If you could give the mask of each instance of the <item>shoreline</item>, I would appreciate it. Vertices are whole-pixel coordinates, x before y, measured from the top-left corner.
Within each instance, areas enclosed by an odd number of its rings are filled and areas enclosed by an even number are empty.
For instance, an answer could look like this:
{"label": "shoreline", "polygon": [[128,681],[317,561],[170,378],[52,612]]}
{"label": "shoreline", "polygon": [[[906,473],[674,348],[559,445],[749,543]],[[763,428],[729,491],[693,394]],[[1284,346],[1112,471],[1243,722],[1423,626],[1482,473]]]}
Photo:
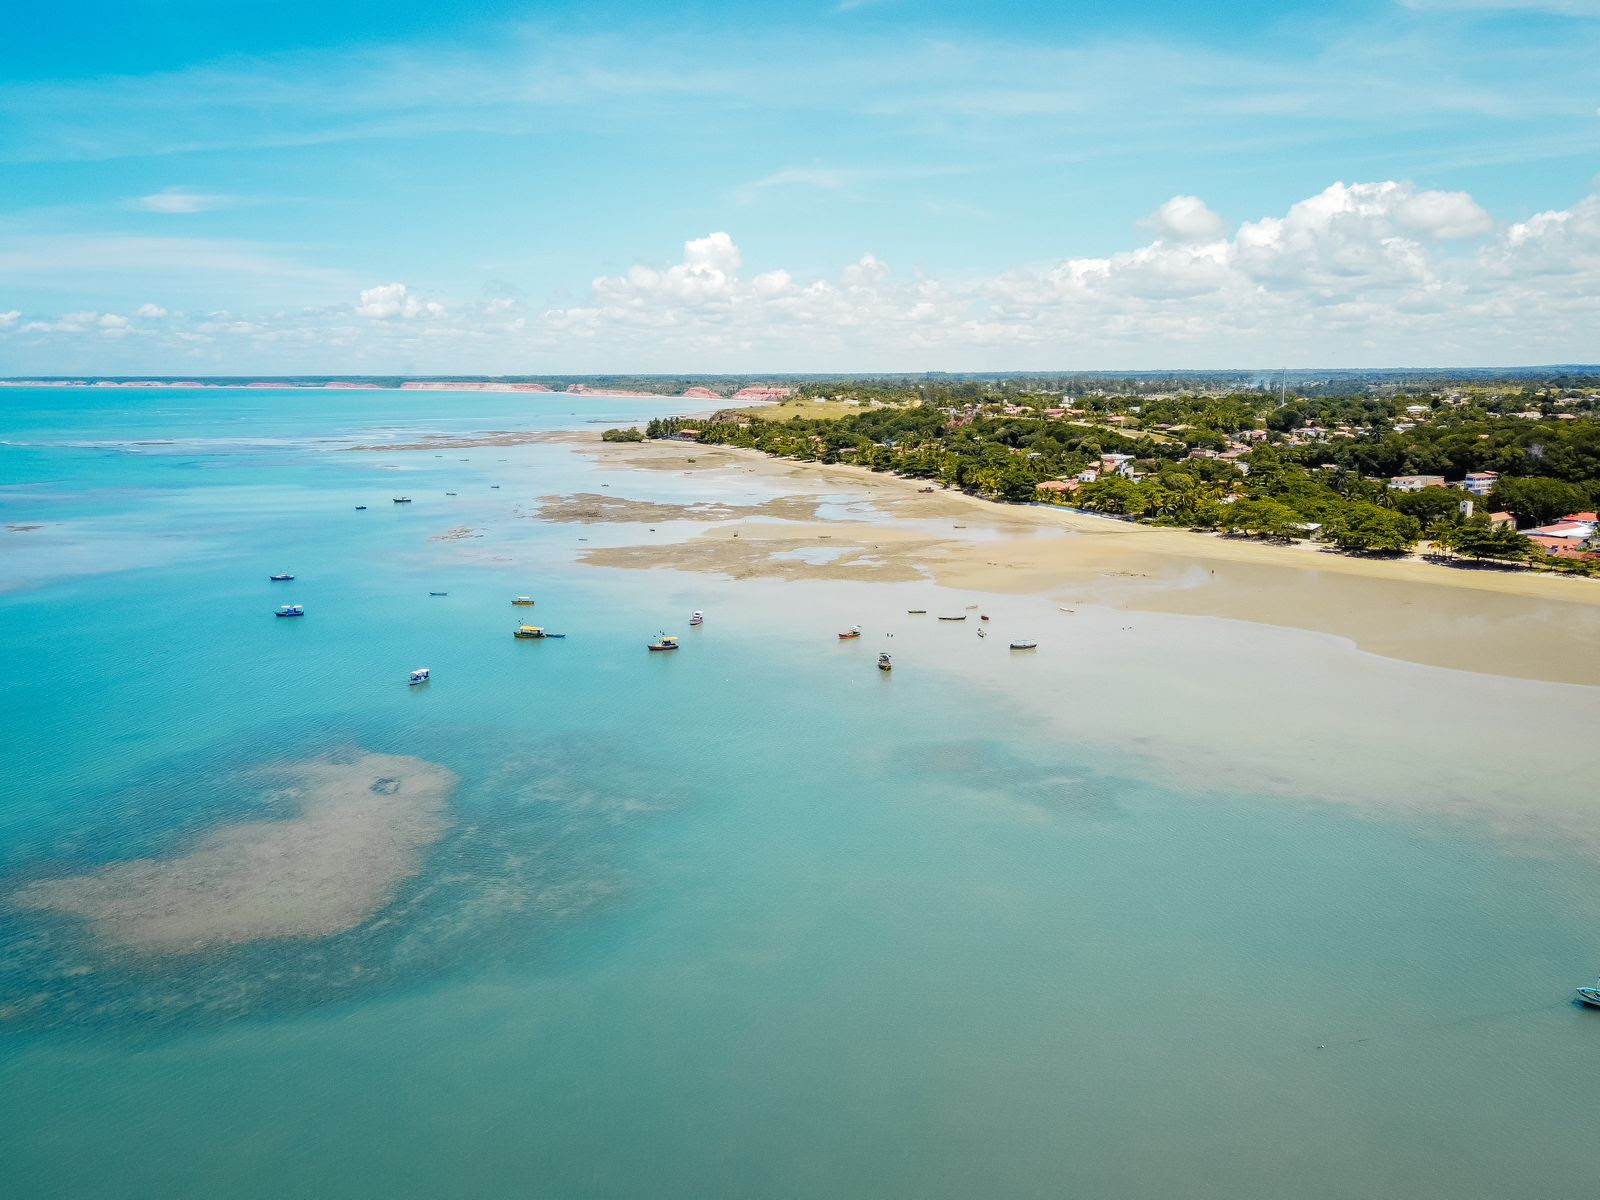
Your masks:
{"label": "shoreline", "polygon": [[[617,469],[754,474],[812,503],[810,519],[778,519],[769,511],[736,512],[680,541],[592,548],[579,557],[590,565],[642,569],[677,569],[743,578],[913,580],[993,595],[1040,595],[1061,603],[1230,619],[1333,635],[1375,655],[1433,666],[1558,683],[1592,685],[1600,681],[1600,590],[1590,580],[1437,564],[1418,559],[1366,560],[1306,546],[1278,546],[1196,532],[1111,520],[1052,506],[1000,505],[955,491],[919,492],[925,483],[846,465],[802,463],[737,448],[680,443],[607,443],[581,435],[555,435]],[[818,505],[838,502],[840,491],[852,493],[846,504],[866,510],[844,517],[818,517]]]}

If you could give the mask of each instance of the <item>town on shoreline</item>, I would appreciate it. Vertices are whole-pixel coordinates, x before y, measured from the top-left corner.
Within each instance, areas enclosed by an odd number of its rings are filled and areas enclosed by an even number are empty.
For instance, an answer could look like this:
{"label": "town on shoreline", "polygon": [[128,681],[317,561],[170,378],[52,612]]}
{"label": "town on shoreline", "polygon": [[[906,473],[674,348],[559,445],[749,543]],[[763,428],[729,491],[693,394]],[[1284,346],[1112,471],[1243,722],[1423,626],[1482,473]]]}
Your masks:
{"label": "town on shoreline", "polygon": [[1582,376],[1493,381],[1441,380],[1316,389],[1267,380],[1252,389],[1178,388],[1124,381],[1100,385],[1027,379],[977,381],[875,380],[804,383],[782,401],[695,417],[657,419],[641,430],[607,430],[608,441],[668,438],[748,448],[790,459],[860,465],[1000,501],[1054,504],[1131,520],[1275,541],[1316,541],[1351,554],[1428,556],[1600,577],[1600,381]]}

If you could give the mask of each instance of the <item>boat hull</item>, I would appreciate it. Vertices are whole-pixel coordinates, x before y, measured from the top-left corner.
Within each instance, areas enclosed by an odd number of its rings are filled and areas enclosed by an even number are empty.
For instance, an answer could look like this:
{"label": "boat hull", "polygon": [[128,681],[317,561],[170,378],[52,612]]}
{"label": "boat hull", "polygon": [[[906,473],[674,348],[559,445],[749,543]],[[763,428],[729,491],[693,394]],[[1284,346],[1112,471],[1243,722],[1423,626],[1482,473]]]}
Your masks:
{"label": "boat hull", "polygon": [[1600,988],[1578,988],[1576,998],[1579,1003],[1586,1006],[1600,1009]]}

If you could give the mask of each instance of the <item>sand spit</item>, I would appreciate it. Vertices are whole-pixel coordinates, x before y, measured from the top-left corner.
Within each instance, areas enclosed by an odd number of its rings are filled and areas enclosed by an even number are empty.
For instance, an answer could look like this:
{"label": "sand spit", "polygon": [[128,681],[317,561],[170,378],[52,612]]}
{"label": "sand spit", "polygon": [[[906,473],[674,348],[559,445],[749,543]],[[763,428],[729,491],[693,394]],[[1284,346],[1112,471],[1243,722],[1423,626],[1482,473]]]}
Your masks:
{"label": "sand spit", "polygon": [[288,811],[283,819],[253,820],[218,828],[202,836],[187,852],[171,858],[114,863],[89,873],[33,883],[13,897],[17,908],[81,917],[105,945],[151,955],[182,954],[270,939],[310,939],[330,936],[359,926],[384,907],[400,884],[420,871],[424,850],[442,836],[448,823],[445,808],[457,778],[445,768],[405,755],[360,754],[345,759],[320,759],[258,772],[273,804]]}
{"label": "sand spit", "polygon": [[907,530],[890,530],[847,523],[819,523],[810,525],[740,522],[737,529],[717,529],[688,541],[646,546],[600,547],[583,552],[579,561],[595,566],[695,571],[738,579],[755,578],[793,580],[851,580],[863,582],[906,582],[929,577],[922,564],[939,544]]}
{"label": "sand spit", "polygon": [[555,441],[565,441],[571,435],[515,431],[487,431],[470,435],[429,435],[422,440],[408,443],[366,444],[343,447],[343,451],[362,452],[411,451],[436,451],[447,449],[493,447],[504,447]]}
{"label": "sand spit", "polygon": [[817,502],[811,498],[781,497],[754,505],[742,506],[716,502],[681,504],[647,501],[593,493],[580,493],[569,496],[540,496],[540,510],[535,514],[539,520],[560,523],[648,523],[678,521],[722,522],[751,517],[810,520],[816,517]]}
{"label": "sand spit", "polygon": [[[1063,605],[1101,604],[1120,609],[1219,617],[1335,634],[1370,652],[1411,662],[1536,680],[1593,685],[1600,681],[1600,583],[1521,572],[1351,557],[1310,545],[1281,546],[1107,519],[1047,506],[1000,505],[944,489],[924,493],[926,483],[848,467],[798,463],[744,450],[677,443],[602,443],[592,437],[580,448],[623,472],[644,469],[696,474],[748,473],[785,488],[789,505],[846,500],[858,518],[821,522],[808,529],[751,522],[749,512],[687,540],[590,550],[582,560],[597,566],[698,571],[739,578],[904,580],[921,578],[973,592],[1050,597]],[[833,557],[805,552],[802,547],[843,546],[853,550]]]}

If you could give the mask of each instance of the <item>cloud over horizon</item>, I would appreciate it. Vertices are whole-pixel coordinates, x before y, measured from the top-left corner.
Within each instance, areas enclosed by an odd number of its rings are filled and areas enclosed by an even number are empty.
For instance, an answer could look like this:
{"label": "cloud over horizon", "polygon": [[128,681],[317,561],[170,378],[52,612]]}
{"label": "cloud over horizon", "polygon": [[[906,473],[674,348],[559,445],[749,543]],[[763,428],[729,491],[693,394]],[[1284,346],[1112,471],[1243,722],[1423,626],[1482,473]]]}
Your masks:
{"label": "cloud over horizon", "polygon": [[[827,276],[776,267],[747,272],[745,251],[726,230],[686,240],[679,259],[595,277],[585,299],[533,313],[502,298],[440,302],[397,280],[363,289],[352,303],[177,318],[150,302],[122,314],[77,311],[20,324],[16,313],[0,319],[0,345],[30,362],[49,362],[52,341],[104,344],[137,333],[141,354],[182,352],[181,362],[311,371],[328,369],[324,349],[333,345],[358,368],[416,372],[1021,369],[1275,365],[1473,365],[1590,359],[1600,318],[1600,194],[1499,226],[1473,197],[1392,180],[1331,185],[1282,212],[1241,222],[1234,232],[1196,195],[1174,195],[1144,222],[1157,236],[1122,251],[942,279],[897,268],[867,251]],[[105,351],[101,372],[136,369]]]}

